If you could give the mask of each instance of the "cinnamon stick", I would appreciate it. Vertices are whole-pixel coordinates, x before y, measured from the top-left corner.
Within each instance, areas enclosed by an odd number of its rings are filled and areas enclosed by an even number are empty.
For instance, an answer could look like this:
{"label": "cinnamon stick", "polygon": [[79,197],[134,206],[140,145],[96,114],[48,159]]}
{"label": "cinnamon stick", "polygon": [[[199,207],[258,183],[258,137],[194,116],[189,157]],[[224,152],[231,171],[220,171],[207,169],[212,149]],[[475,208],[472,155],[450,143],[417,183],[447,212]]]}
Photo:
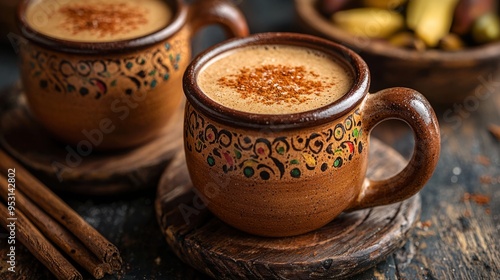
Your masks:
{"label": "cinnamon stick", "polygon": [[492,124],[491,123],[488,127],[488,129],[496,139],[500,141],[500,126]]}
{"label": "cinnamon stick", "polygon": [[[94,278],[99,279],[103,278],[105,273],[109,272],[110,268],[109,265],[99,262],[95,256],[70,232],[53,219],[37,206],[18,189],[16,189],[15,195],[16,199],[17,211],[20,211],[24,215],[49,239],[63,251],[91,274]],[[0,189],[2,198],[6,201],[8,200],[8,188],[6,184],[0,183]],[[7,182],[7,177],[0,173],[0,182]]]}
{"label": "cinnamon stick", "polygon": [[15,168],[16,172],[16,184],[19,185],[18,188],[41,208],[71,232],[103,262],[109,264],[113,271],[117,271],[121,269],[122,261],[118,249],[95,229],[91,226],[80,216],[60,198],[51,191],[16,161],[0,149],[0,168],[8,169],[9,168]]}
{"label": "cinnamon stick", "polygon": [[[5,203],[0,203],[0,216],[3,221],[8,221],[8,223],[2,223],[3,227],[9,231],[10,231],[7,225],[12,222],[15,224],[15,233],[16,239],[20,241],[37,259],[55,275],[57,279],[65,280],[69,279],[74,280],[78,280],[83,279],[82,275],[78,272],[68,260],[64,258],[61,254],[19,210],[16,210],[14,216],[10,215]],[[17,220],[8,220],[11,218],[17,218]]]}

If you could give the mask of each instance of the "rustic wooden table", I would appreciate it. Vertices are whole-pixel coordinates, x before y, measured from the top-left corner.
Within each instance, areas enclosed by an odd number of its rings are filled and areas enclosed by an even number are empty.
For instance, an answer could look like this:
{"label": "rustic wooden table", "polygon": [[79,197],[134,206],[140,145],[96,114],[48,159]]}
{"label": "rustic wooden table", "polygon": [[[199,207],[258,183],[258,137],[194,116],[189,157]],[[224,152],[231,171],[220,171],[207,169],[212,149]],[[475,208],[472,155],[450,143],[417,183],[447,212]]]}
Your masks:
{"label": "rustic wooden table", "polygon": [[[359,275],[354,279],[500,279],[500,142],[488,132],[487,126],[492,123],[500,125],[500,77],[482,77],[489,82],[485,95],[468,98],[461,103],[452,104],[436,110],[440,123],[442,138],[442,151],[440,161],[433,177],[421,192],[422,204],[421,221],[413,231],[404,247],[373,268]],[[154,211],[155,189],[126,195],[103,197],[85,197],[59,193],[66,201],[92,225],[118,246],[124,260],[123,279],[207,279],[204,275],[183,264],[169,249],[159,228]],[[52,279],[51,274],[26,250],[20,246],[17,252],[17,274],[7,272],[6,230],[0,229],[0,279]],[[413,143],[411,132],[406,126],[398,122],[383,124],[373,133],[408,158],[411,153]],[[14,55],[8,44],[0,47],[0,88],[13,84],[17,76],[11,74],[16,69]],[[287,29],[286,21],[290,19],[292,9],[285,9],[289,16],[281,20],[276,16],[273,21],[279,21],[271,28],[262,23],[267,21],[253,18],[249,23],[252,32]],[[247,16],[267,11],[255,4],[254,10],[247,8]],[[259,5],[270,1],[256,1]],[[111,276],[105,279],[117,279]]]}

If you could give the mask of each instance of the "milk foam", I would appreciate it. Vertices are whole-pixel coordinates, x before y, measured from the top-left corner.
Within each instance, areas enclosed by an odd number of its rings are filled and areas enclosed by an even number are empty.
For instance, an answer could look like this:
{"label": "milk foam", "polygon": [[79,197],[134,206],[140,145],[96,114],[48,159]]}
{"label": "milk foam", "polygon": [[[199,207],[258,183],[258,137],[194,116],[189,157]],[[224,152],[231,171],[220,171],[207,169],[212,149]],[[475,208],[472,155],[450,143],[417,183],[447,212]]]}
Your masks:
{"label": "milk foam", "polygon": [[[36,1],[32,1],[26,12],[26,19],[31,28],[40,33],[58,39],[80,42],[109,42],[130,39],[140,37],[155,32],[168,25],[172,17],[172,12],[166,3],[161,0],[108,0],[104,1],[92,0],[40,0]],[[80,13],[85,11],[92,16],[88,18],[78,17],[79,22],[75,24],[75,17],[68,16],[68,10],[71,10],[75,13]],[[129,17],[118,18],[117,13],[111,13],[115,10],[121,12]],[[109,26],[114,20],[116,27],[110,33]],[[99,12],[104,16],[98,17]],[[85,25],[89,26],[85,28],[80,28]],[[92,10],[98,11],[93,14]]]}
{"label": "milk foam", "polygon": [[[211,99],[227,107],[240,111],[257,114],[288,114],[308,111],[328,105],[342,97],[351,89],[353,82],[351,71],[347,70],[345,66],[334,58],[316,50],[296,46],[274,45],[267,45],[263,46],[247,46],[221,55],[203,67],[197,77],[197,82],[202,91]],[[321,83],[322,87],[314,88],[313,94],[302,94],[293,102],[283,101],[282,95],[278,95],[275,99],[266,92],[262,93],[265,97],[254,96],[245,98],[242,97],[249,86],[267,84],[255,79],[244,87],[228,86],[220,81],[229,81],[234,84],[237,78],[241,76],[242,70],[247,71],[245,75],[251,78],[256,76],[250,72],[255,70],[259,71],[263,68],[268,69],[270,65],[282,68],[305,69],[307,73],[302,77],[293,76],[292,79],[306,79],[311,84]],[[280,87],[283,83],[276,82],[276,79],[270,79],[269,85]],[[297,83],[287,88],[302,90],[297,85]],[[263,92],[261,87],[254,92]],[[268,92],[270,87],[264,87]],[[291,80],[288,76],[287,83]],[[286,95],[287,91],[282,93]]]}

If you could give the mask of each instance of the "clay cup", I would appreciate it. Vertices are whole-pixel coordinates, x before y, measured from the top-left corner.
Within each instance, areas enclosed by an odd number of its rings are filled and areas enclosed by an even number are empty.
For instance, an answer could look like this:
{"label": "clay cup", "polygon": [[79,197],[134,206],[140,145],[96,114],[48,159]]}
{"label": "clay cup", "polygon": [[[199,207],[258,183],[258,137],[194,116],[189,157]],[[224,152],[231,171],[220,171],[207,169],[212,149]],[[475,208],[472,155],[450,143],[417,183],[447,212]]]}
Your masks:
{"label": "clay cup", "polygon": [[[196,57],[188,67],[184,76],[183,86],[187,100],[184,123],[185,155],[191,181],[210,211],[227,224],[251,234],[274,237],[293,236],[317,229],[330,222],[342,212],[399,202],[416,194],[430,178],[438,161],[440,150],[440,135],[435,113],[427,101],[420,93],[408,88],[389,88],[376,93],[368,93],[370,75],[366,63],[353,51],[330,41],[307,35],[288,33],[263,33],[244,38],[230,40],[209,49]],[[204,66],[220,55],[246,46],[274,44],[298,46],[318,50],[334,57],[346,65],[346,71],[352,71],[354,82],[350,90],[337,101],[320,108],[300,113],[283,115],[263,114],[252,114],[235,110],[215,102],[204,94],[197,83],[197,77]],[[379,123],[388,119],[398,119],[408,123],[414,133],[415,145],[413,155],[405,169],[394,176],[383,181],[373,181],[366,177],[370,132]]]}
{"label": "clay cup", "polygon": [[[165,0],[173,12],[172,20],[167,26],[153,33],[137,38],[108,42],[80,42],[56,39],[37,32],[27,23],[26,10],[32,0],[24,0],[19,7],[18,16],[19,26],[24,40],[20,47],[21,71],[22,84],[30,110],[35,119],[56,138],[87,151],[91,142],[91,148],[101,150],[118,149],[136,146],[150,140],[160,132],[180,105],[182,98],[182,75],[191,59],[191,38],[201,27],[215,23],[222,25],[229,36],[248,36],[248,29],[244,18],[240,11],[228,1],[210,0],[196,1],[191,5],[187,5],[180,0]],[[41,25],[51,11],[41,11],[39,16]]]}

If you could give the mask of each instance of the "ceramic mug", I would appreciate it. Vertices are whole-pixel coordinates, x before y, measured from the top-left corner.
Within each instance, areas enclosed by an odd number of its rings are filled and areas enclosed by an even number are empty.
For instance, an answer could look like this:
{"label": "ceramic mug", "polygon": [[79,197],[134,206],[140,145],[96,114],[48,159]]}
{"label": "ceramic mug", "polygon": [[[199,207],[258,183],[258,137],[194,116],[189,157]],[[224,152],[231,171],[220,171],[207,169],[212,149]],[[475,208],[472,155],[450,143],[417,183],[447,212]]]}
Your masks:
{"label": "ceramic mug", "polygon": [[171,22],[163,29],[138,38],[111,42],[78,42],[56,39],[36,32],[28,23],[26,17],[26,9],[32,0],[26,0],[21,3],[18,13],[19,26],[25,41],[20,47],[21,69],[21,77],[28,105],[35,118],[55,137],[67,143],[78,145],[91,142],[96,150],[119,149],[138,145],[152,138],[162,130],[178,107],[182,98],[182,75],[191,59],[191,37],[201,27],[215,23],[222,25],[228,35],[237,36],[248,36],[248,28],[243,15],[230,1],[208,0],[200,0],[189,6],[179,0],[166,0],[173,13]]}
{"label": "ceramic mug", "polygon": [[[389,88],[373,94],[368,93],[370,78],[369,71],[364,61],[352,51],[338,44],[312,36],[286,33],[264,33],[240,39],[229,40],[210,49],[196,57],[186,70],[183,85],[187,100],[184,123],[185,155],[190,177],[195,187],[211,211],[224,222],[248,233],[265,236],[292,236],[320,228],[331,221],[342,212],[398,202],[406,199],[417,193],[431,177],[438,160],[440,149],[440,137],[438,123],[433,109],[421,94],[408,88]],[[297,46],[318,50],[337,58],[348,66],[354,75],[353,87],[338,100],[326,106],[301,113],[283,115],[263,114],[251,114],[226,107],[207,97],[197,83],[197,77],[206,65],[221,55],[246,46],[276,44]],[[370,131],[379,123],[388,119],[398,119],[407,122],[414,132],[415,144],[413,156],[404,170],[389,179],[375,182],[366,177]]]}

